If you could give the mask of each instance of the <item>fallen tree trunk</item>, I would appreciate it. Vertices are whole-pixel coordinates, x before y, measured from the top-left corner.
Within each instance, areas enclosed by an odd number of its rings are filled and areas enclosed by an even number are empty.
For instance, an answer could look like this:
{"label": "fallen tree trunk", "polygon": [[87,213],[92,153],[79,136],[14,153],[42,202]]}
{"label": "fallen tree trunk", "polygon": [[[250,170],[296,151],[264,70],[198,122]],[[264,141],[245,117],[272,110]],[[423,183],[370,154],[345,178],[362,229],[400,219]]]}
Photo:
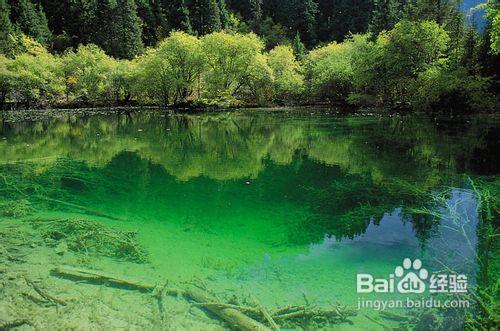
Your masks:
{"label": "fallen tree trunk", "polygon": [[[232,328],[240,330],[269,330],[268,328],[259,322],[249,317],[238,310],[232,308],[226,307],[219,305],[206,305],[205,308],[228,323]],[[192,288],[188,289],[184,294],[191,299],[196,302],[203,302],[218,303],[218,300],[214,297],[206,292],[198,288]]]}
{"label": "fallen tree trunk", "polygon": [[115,286],[129,288],[141,291],[149,292],[154,290],[156,286],[152,284],[138,282],[134,280],[123,277],[119,277],[97,271],[86,269],[76,268],[68,266],[60,266],[52,270],[55,275],[66,278],[77,280],[84,280],[88,282],[96,283],[101,284],[109,284]]}
{"label": "fallen tree trunk", "polygon": [[[183,295],[196,303],[211,303],[211,305],[205,305],[204,308],[211,312],[229,324],[231,328],[239,330],[252,331],[256,330],[263,331],[269,330],[265,325],[249,317],[238,310],[227,306],[217,300],[216,298],[205,291],[195,287],[192,287],[186,290],[181,290],[170,288],[164,288],[160,290],[162,294],[173,295]],[[119,277],[101,272],[87,269],[76,268],[67,266],[60,266],[51,271],[56,275],[66,278],[101,284],[108,284],[120,287],[130,288],[141,291],[152,292],[158,287],[152,284],[144,283],[123,277]]]}

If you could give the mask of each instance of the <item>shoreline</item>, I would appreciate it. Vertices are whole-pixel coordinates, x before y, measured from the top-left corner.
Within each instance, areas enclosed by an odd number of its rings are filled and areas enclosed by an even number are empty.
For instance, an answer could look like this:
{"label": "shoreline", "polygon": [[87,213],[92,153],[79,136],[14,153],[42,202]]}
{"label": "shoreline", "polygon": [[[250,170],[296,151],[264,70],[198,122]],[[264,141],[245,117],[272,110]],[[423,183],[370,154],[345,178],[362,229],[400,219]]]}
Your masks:
{"label": "shoreline", "polygon": [[0,123],[12,123],[40,121],[50,119],[61,118],[67,116],[123,115],[128,116],[146,111],[147,112],[168,113],[174,115],[194,115],[230,113],[246,111],[250,112],[267,111],[288,111],[308,113],[312,116],[317,115],[344,116],[348,115],[369,116],[404,116],[408,115],[417,116],[433,116],[435,120],[452,120],[456,118],[488,117],[500,120],[500,112],[461,113],[455,114],[419,112],[408,112],[399,110],[380,107],[354,107],[338,105],[329,105],[323,104],[321,105],[281,106],[260,106],[201,108],[193,108],[149,106],[123,106],[101,107],[65,108],[48,108],[36,109],[38,108],[2,110],[0,112]]}

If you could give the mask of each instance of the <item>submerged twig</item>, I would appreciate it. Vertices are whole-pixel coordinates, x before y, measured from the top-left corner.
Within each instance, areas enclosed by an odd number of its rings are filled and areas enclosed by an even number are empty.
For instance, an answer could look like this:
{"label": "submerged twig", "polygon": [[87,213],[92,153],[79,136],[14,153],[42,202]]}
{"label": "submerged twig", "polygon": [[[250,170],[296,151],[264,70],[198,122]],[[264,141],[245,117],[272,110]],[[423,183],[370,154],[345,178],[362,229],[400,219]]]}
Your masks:
{"label": "submerged twig", "polygon": [[56,305],[60,305],[65,306],[66,302],[55,297],[43,290],[36,284],[28,278],[26,276],[22,276],[28,285],[32,287],[35,292],[39,294],[42,298]]}
{"label": "submerged twig", "polygon": [[385,330],[390,330],[390,328],[383,323],[379,321],[378,321],[375,319],[366,314],[363,314],[363,316],[364,316],[372,322],[380,326]]}
{"label": "submerged twig", "polygon": [[259,304],[255,308],[221,302],[206,290],[194,286],[184,289],[161,287],[148,283],[145,283],[128,278],[116,276],[93,270],[64,266],[59,266],[52,271],[55,275],[69,279],[82,280],[96,284],[107,284],[119,287],[132,289],[146,292],[150,292],[157,298],[162,321],[163,321],[164,309],[162,299],[162,295],[168,295],[177,296],[181,295],[190,300],[194,306],[204,308],[217,316],[226,322],[232,328],[242,330],[269,330],[269,328],[263,324],[268,322],[273,330],[279,330],[280,328],[276,321],[286,321],[295,323],[302,319],[311,319],[319,317],[331,321],[343,321],[352,311],[348,309],[341,309],[335,306],[330,309],[324,309],[313,306],[288,306],[269,311]]}
{"label": "submerged twig", "polygon": [[1,322],[0,323],[0,331],[5,331],[10,330],[14,328],[20,327],[24,325],[31,325],[31,323],[29,320],[25,319],[17,319],[9,321]]}

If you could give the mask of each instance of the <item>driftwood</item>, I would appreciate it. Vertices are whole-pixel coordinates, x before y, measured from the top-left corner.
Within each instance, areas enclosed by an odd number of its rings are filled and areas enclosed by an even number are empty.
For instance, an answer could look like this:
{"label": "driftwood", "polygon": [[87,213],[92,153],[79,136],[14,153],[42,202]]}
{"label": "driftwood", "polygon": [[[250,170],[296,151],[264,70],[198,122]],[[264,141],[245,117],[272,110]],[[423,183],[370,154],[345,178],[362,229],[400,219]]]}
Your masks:
{"label": "driftwood", "polygon": [[25,319],[17,319],[13,320],[4,322],[0,322],[0,331],[7,331],[12,329],[13,328],[19,327],[25,325],[31,325],[30,321],[29,321]]}
{"label": "driftwood", "polygon": [[96,284],[106,284],[117,287],[138,290],[144,292],[151,292],[153,296],[157,297],[161,320],[164,321],[163,295],[182,296],[191,301],[195,307],[202,307],[225,321],[231,328],[241,330],[270,330],[264,323],[270,324],[272,330],[279,330],[280,328],[276,321],[295,324],[299,321],[317,319],[337,322],[344,321],[349,316],[355,314],[354,310],[335,306],[328,309],[307,305],[282,307],[269,311],[257,303],[255,307],[243,306],[221,302],[215,297],[203,289],[193,286],[183,289],[161,287],[154,284],[141,282],[124,277],[120,277],[98,271],[66,266],[60,266],[51,271],[56,275],[70,279],[84,281]]}
{"label": "driftwood", "polygon": [[[232,328],[240,330],[269,330],[266,326],[259,322],[249,317],[238,310],[233,308],[226,307],[222,307],[218,305],[209,305],[211,306],[206,306],[207,310],[218,316],[229,324]],[[218,300],[214,297],[201,289],[192,287],[185,292],[185,295],[191,299],[196,302],[210,302],[217,303]]]}
{"label": "driftwood", "polygon": [[31,286],[36,293],[45,300],[54,304],[54,305],[58,305],[65,306],[66,304],[67,303],[51,295],[44,290],[42,289],[36,284],[25,276],[23,276],[23,277],[28,285]]}
{"label": "driftwood", "polygon": [[275,322],[273,318],[270,314],[267,309],[259,304],[258,303],[258,308],[259,310],[265,318],[266,320],[271,326],[274,331],[279,331],[280,329],[279,325]]}
{"label": "driftwood", "polygon": [[86,269],[70,267],[71,266],[60,266],[52,270],[55,275],[66,278],[77,280],[82,280],[93,283],[104,284],[108,284],[114,286],[129,288],[141,291],[149,292],[154,290],[156,286],[152,284],[143,283],[130,279],[123,277],[119,277],[97,271]]}
{"label": "driftwood", "polygon": [[[248,330],[268,330],[268,328],[259,322],[249,317],[238,310],[233,308],[221,305],[215,297],[200,289],[193,287],[184,291],[170,288],[164,288],[160,290],[161,293],[169,295],[183,295],[193,301],[201,303],[217,303],[214,305],[206,305],[206,309],[219,317],[230,325],[233,329]],[[138,282],[133,280],[104,273],[92,270],[63,266],[59,266],[53,270],[53,274],[66,278],[78,280],[84,280],[93,283],[108,284],[120,287],[135,289],[140,291],[153,292],[157,287],[156,285]]]}
{"label": "driftwood", "polygon": [[384,318],[397,321],[406,321],[410,318],[408,316],[402,315],[400,314],[387,311],[380,311],[379,314]]}
{"label": "driftwood", "polygon": [[372,322],[380,326],[385,330],[391,330],[390,328],[383,323],[378,321],[375,319],[366,314],[363,314],[364,316]]}

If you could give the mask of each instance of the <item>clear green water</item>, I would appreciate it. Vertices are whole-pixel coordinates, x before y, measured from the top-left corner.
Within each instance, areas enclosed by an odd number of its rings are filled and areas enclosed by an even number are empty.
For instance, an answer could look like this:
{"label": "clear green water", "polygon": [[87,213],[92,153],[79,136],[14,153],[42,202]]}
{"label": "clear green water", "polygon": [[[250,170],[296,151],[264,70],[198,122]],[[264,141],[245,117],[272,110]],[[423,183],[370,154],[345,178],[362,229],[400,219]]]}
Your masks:
{"label": "clear green water", "polygon": [[[229,295],[250,292],[266,305],[303,304],[305,295],[310,302],[323,305],[336,303],[357,307],[356,273],[367,272],[382,278],[394,271],[404,258],[421,258],[429,270],[439,270],[439,260],[469,275],[472,285],[477,274],[478,237],[475,230],[478,220],[476,199],[470,188],[469,179],[498,180],[498,119],[483,117],[439,121],[421,116],[373,116],[367,113],[345,116],[336,115],[320,109],[289,110],[253,110],[201,115],[175,115],[159,112],[143,112],[126,115],[65,116],[55,119],[4,123],[0,131],[0,172],[20,185],[22,191],[30,197],[37,194],[87,208],[120,220],[88,215],[116,227],[138,231],[139,239],[150,254],[150,264],[165,278],[178,282],[203,279],[211,288]],[[453,218],[448,209],[432,204],[432,194],[445,187],[451,190],[444,203],[454,207],[455,216],[467,220],[465,230],[472,244],[466,245],[462,236],[448,230]],[[80,209],[32,198],[37,214],[56,217],[87,214]],[[425,206],[441,212],[441,219],[433,220],[415,211]],[[0,181],[0,199],[12,199],[17,193]],[[348,328],[360,328],[367,320],[358,317]]]}

